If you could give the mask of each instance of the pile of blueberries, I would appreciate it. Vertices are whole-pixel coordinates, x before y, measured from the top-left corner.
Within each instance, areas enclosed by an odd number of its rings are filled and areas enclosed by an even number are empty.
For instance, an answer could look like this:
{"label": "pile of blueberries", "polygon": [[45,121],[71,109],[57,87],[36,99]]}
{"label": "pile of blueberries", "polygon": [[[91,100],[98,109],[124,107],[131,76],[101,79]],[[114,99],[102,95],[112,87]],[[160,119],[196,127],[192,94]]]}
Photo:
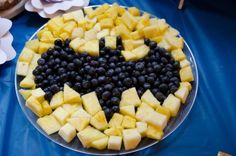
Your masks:
{"label": "pile of blueberries", "polygon": [[35,79],[36,86],[41,88],[46,92],[45,99],[50,101],[53,95],[63,89],[64,82],[82,95],[90,92],[95,91],[99,99],[99,101],[108,119],[115,113],[119,111],[119,104],[122,92],[127,89],[135,86],[140,97],[149,88],[157,99],[162,102],[168,94],[173,93],[178,89],[180,80],[179,75],[180,66],[178,61],[175,61],[173,57],[165,49],[158,47],[156,42],[145,39],[144,41],[146,45],[150,47],[149,55],[144,58],[136,61],[125,61],[124,57],[120,54],[123,49],[121,37],[117,36],[117,49],[112,49],[109,47],[105,47],[105,42],[104,38],[100,39],[99,42],[100,56],[89,56],[86,52],[80,53],[76,53],[73,49],[69,47],[70,39],[65,40],[64,42],[59,39],[55,41],[55,47],[47,50],[47,52],[43,53],[38,61],[38,65],[33,72]]}

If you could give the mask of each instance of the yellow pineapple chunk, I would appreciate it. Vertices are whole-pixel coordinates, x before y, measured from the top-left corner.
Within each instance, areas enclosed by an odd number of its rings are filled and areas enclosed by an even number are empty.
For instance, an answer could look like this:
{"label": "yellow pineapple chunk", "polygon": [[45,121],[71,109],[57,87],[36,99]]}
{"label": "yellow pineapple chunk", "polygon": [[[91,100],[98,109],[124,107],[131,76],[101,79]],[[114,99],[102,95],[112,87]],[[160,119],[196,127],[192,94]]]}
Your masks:
{"label": "yellow pineapple chunk", "polygon": [[45,53],[48,49],[54,47],[54,45],[50,43],[48,43],[40,42],[39,44],[39,48],[38,53],[41,54]]}
{"label": "yellow pineapple chunk", "polygon": [[44,31],[41,36],[42,37],[38,39],[41,41],[47,43],[53,43],[54,41],[55,40],[53,35],[52,32],[48,31]]}
{"label": "yellow pineapple chunk", "polygon": [[141,103],[141,101],[138,95],[135,87],[128,89],[124,91],[123,92],[121,97],[120,106],[120,107],[124,106],[129,105],[139,106]]}
{"label": "yellow pineapple chunk", "polygon": [[138,21],[137,25],[136,26],[136,30],[140,30],[138,31],[142,30],[141,31],[146,27],[150,25],[150,15],[149,14],[145,12],[140,18]]}
{"label": "yellow pineapple chunk", "polygon": [[123,40],[122,43],[123,41],[124,50],[126,51],[130,51],[130,52],[134,49],[133,40]]}
{"label": "yellow pineapple chunk", "polygon": [[105,18],[99,21],[101,28],[102,29],[106,29],[106,28],[110,29],[114,27],[113,19],[111,18]]}
{"label": "yellow pineapple chunk", "polygon": [[64,109],[70,114],[71,114],[82,108],[82,105],[80,104],[74,103],[76,104],[63,104],[62,107]]}
{"label": "yellow pineapple chunk", "polygon": [[98,40],[93,40],[85,42],[85,44],[79,48],[80,53],[81,52],[85,52],[86,51],[89,55],[94,56],[99,56],[99,45]]}
{"label": "yellow pineapple chunk", "polygon": [[68,123],[67,123],[63,126],[62,126],[58,133],[64,140],[68,143],[72,141],[76,135],[76,130],[73,126]]}
{"label": "yellow pineapple chunk", "polygon": [[47,115],[51,114],[52,110],[48,102],[49,101],[44,100],[46,101],[42,102],[43,114],[43,115]]}
{"label": "yellow pineapple chunk", "polygon": [[85,40],[78,37],[78,38],[73,39],[70,43],[70,46],[73,50],[78,51],[80,47],[84,45],[85,44]]}
{"label": "yellow pineapple chunk", "polygon": [[110,136],[108,142],[108,149],[113,150],[120,150],[121,149],[122,141],[122,137],[120,136]]}
{"label": "yellow pineapple chunk", "polygon": [[190,62],[186,59],[185,59],[181,61],[180,62],[180,67],[183,68],[189,66],[190,66]]}
{"label": "yellow pineapple chunk", "polygon": [[120,6],[118,8],[118,15],[121,16],[123,15],[126,10],[126,9]]}
{"label": "yellow pineapple chunk", "polygon": [[127,116],[135,117],[135,109],[134,105],[128,105],[126,106],[120,107],[120,113],[124,115],[129,115]]}
{"label": "yellow pineapple chunk", "polygon": [[136,123],[136,119],[126,115],[127,116],[124,116],[122,123],[122,127],[125,128],[135,128]]}
{"label": "yellow pineapple chunk", "polygon": [[145,122],[136,122],[136,126],[137,130],[141,135],[143,138],[146,134],[147,128],[147,123]]}
{"label": "yellow pineapple chunk", "polygon": [[63,125],[67,122],[66,121],[70,114],[61,107],[58,107],[52,114],[62,126]]}
{"label": "yellow pineapple chunk", "polygon": [[102,150],[106,148],[108,144],[108,137],[107,136],[98,140],[96,140],[91,143],[91,147],[96,148],[94,149]]}
{"label": "yellow pineapple chunk", "polygon": [[127,11],[125,11],[121,17],[122,21],[129,29],[130,30],[132,31],[135,27],[137,23],[137,21],[134,16]]}
{"label": "yellow pineapple chunk", "polygon": [[112,117],[109,122],[109,127],[121,127],[121,126],[123,119],[123,115],[122,115],[118,113],[114,113]]}
{"label": "yellow pineapple chunk", "polygon": [[140,47],[140,46],[144,45],[144,40],[142,39],[138,40],[132,40],[132,44],[134,48]]}
{"label": "yellow pineapple chunk", "polygon": [[180,70],[179,74],[180,72],[180,78],[182,82],[186,82],[184,81],[190,82],[194,80],[194,79],[191,67],[189,66],[186,67],[181,69]]}
{"label": "yellow pineapple chunk", "polygon": [[171,49],[171,45],[164,39],[162,40],[158,43],[158,46],[163,48],[167,50],[168,51],[172,50]]}
{"label": "yellow pineapple chunk", "polygon": [[157,112],[166,116],[167,118],[167,120],[169,120],[171,116],[171,114],[169,110],[169,109],[166,108],[160,105],[156,108],[156,110]]}
{"label": "yellow pineapple chunk", "polygon": [[30,70],[31,69],[35,69],[38,64],[37,62],[40,57],[41,59],[41,55],[39,54],[34,54],[33,58],[32,59],[30,64],[29,65]]}
{"label": "yellow pineapple chunk", "polygon": [[176,97],[180,99],[183,104],[184,104],[186,100],[189,93],[189,91],[187,87],[179,87],[179,89],[174,93]]}
{"label": "yellow pineapple chunk", "polygon": [[142,35],[139,31],[135,31],[130,33],[132,39],[136,40],[144,38],[143,37],[143,33]]}
{"label": "yellow pineapple chunk", "polygon": [[64,84],[64,103],[76,103],[81,104],[81,98],[79,93],[74,90],[66,84]]}
{"label": "yellow pineapple chunk", "polygon": [[24,76],[26,76],[28,73],[29,67],[29,63],[27,62],[17,62],[17,75]]}
{"label": "yellow pineapple chunk", "polygon": [[76,22],[72,21],[65,23],[63,27],[63,31],[68,33],[71,34],[74,28],[78,26],[77,25]]}
{"label": "yellow pineapple chunk", "polygon": [[59,37],[64,40],[67,40],[65,39],[70,38],[70,34],[68,32],[64,32],[60,34]]}
{"label": "yellow pineapple chunk", "polygon": [[122,127],[111,127],[113,128],[106,129],[104,132],[106,135],[111,136],[122,136]]}
{"label": "yellow pineapple chunk", "polygon": [[123,131],[123,141],[125,149],[125,150],[129,150],[133,149],[138,145],[141,140],[141,137],[140,133],[136,130],[138,129],[126,129],[124,130]]}
{"label": "yellow pineapple chunk", "polygon": [[186,59],[186,56],[181,49],[177,49],[172,51],[171,50],[171,54],[174,59],[178,61],[180,61]]}
{"label": "yellow pineapple chunk", "polygon": [[117,4],[113,4],[108,10],[105,11],[107,12],[103,13],[114,20],[117,18],[118,14],[118,9]]}
{"label": "yellow pineapple chunk", "polygon": [[140,13],[139,9],[138,9],[135,7],[129,7],[128,10],[128,12],[134,16],[140,16]]}
{"label": "yellow pineapple chunk", "polygon": [[88,16],[90,19],[98,15],[102,14],[108,9],[109,9],[110,6],[106,3],[96,8],[95,10],[91,11],[92,12],[88,14]]}
{"label": "yellow pineapple chunk", "polygon": [[97,16],[96,17],[98,22],[105,18],[106,18],[110,17],[106,14],[102,14]]}
{"label": "yellow pineapple chunk", "polygon": [[80,18],[84,18],[84,14],[82,10],[75,10],[77,11],[73,11],[68,13],[63,14],[62,16],[64,20],[64,21],[75,20],[77,20],[75,21],[82,19]]}
{"label": "yellow pineapple chunk", "polygon": [[115,49],[116,47],[116,41],[117,43],[116,38],[116,36],[106,36],[105,39],[105,47],[109,47]]}
{"label": "yellow pineapple chunk", "polygon": [[27,62],[30,63],[33,57],[34,53],[35,52],[30,49],[25,47],[22,51],[19,57],[19,61],[23,62]]}
{"label": "yellow pineapple chunk", "polygon": [[190,83],[188,82],[181,82],[180,85],[180,87],[187,87],[190,92],[192,89],[192,87]]}
{"label": "yellow pineapple chunk", "polygon": [[87,41],[92,40],[96,40],[97,36],[97,30],[93,29],[91,29],[87,31],[84,33],[84,39]]}
{"label": "yellow pineapple chunk", "polygon": [[49,135],[54,133],[60,130],[61,126],[57,120],[51,115],[47,115],[47,116],[42,117],[37,120],[37,124]]}
{"label": "yellow pineapple chunk", "polygon": [[164,101],[162,106],[168,109],[169,109],[170,112],[172,117],[175,117],[177,114],[179,110],[180,106],[180,100],[172,94],[169,94],[168,96]]}
{"label": "yellow pineapple chunk", "polygon": [[145,45],[142,45],[132,50],[132,54],[133,53],[137,56],[137,60],[138,59],[144,58],[147,54],[148,56],[148,53],[150,49],[149,47]]}
{"label": "yellow pineapple chunk", "polygon": [[157,25],[152,25],[148,26],[143,29],[144,35],[146,38],[151,38],[156,37],[160,35],[160,31]]}
{"label": "yellow pineapple chunk", "polygon": [[93,10],[94,11],[92,7],[87,7],[89,8],[84,8],[84,11],[86,15],[88,15],[92,14]]}
{"label": "yellow pineapple chunk", "polygon": [[34,88],[35,87],[35,83],[33,79],[34,78],[32,78],[28,76],[26,76],[20,83],[20,87],[25,88]]}
{"label": "yellow pineapple chunk", "polygon": [[43,102],[44,101],[44,97],[45,93],[41,88],[37,88],[37,89],[32,90],[31,95],[32,93],[32,97],[33,95],[39,102]]}
{"label": "yellow pineapple chunk", "polygon": [[68,119],[67,118],[68,123],[69,123],[75,128],[76,128],[77,131],[81,131],[87,127],[89,125],[90,119],[86,117],[72,117]]}
{"label": "yellow pineapple chunk", "polygon": [[105,29],[101,30],[101,31],[97,33],[97,39],[101,39],[101,38],[109,35],[109,29]]}
{"label": "yellow pineapple chunk", "polygon": [[43,109],[41,104],[35,97],[31,96],[26,100],[26,106],[35,114],[39,117],[42,117],[43,115]]}
{"label": "yellow pineapple chunk", "polygon": [[100,111],[98,112],[91,118],[90,123],[91,125],[95,127],[95,128],[99,130],[103,130],[107,128],[108,126],[108,125],[104,111]]}
{"label": "yellow pineapple chunk", "polygon": [[162,130],[155,127],[151,125],[148,125],[147,132],[146,130],[146,135],[147,137],[152,139],[161,140],[161,138],[162,138],[164,133],[163,132]]}
{"label": "yellow pineapple chunk", "polygon": [[25,46],[26,48],[30,49],[36,53],[38,52],[39,44],[39,40],[38,39],[35,39],[28,41]]}
{"label": "yellow pineapple chunk", "polygon": [[72,113],[71,117],[81,117],[88,118],[90,121],[91,115],[90,114],[86,112],[82,107],[81,109],[79,109],[73,113]]}
{"label": "yellow pineapple chunk", "polygon": [[83,146],[83,147],[87,148],[91,147],[91,143],[97,140],[107,137],[107,136],[98,130],[90,126],[87,127],[78,133],[77,134],[78,137]]}
{"label": "yellow pineapple chunk", "polygon": [[171,45],[171,49],[183,49],[184,44],[183,39],[184,38],[173,36],[169,36],[165,37],[167,42]]}
{"label": "yellow pineapple chunk", "polygon": [[116,28],[115,26],[115,30],[118,36],[119,34],[122,38],[123,39],[130,39],[131,37],[130,36],[130,32],[128,28],[123,24],[118,25]]}
{"label": "yellow pineapple chunk", "polygon": [[53,95],[52,100],[51,98],[50,105],[53,110],[54,109],[62,105],[64,101],[63,98],[63,92],[61,91]]}
{"label": "yellow pineapple chunk", "polygon": [[92,92],[88,93],[82,96],[83,105],[85,109],[89,114],[94,115],[101,110],[101,107],[98,100],[97,96],[95,92]]}
{"label": "yellow pineapple chunk", "polygon": [[74,28],[71,34],[71,38],[73,39],[78,38],[83,38],[84,34],[84,32],[83,28]]}
{"label": "yellow pineapple chunk", "polygon": [[143,95],[142,94],[141,101],[147,103],[148,104],[155,109],[156,108],[159,106],[160,106],[160,102],[156,99],[149,89],[148,90],[147,89]]}
{"label": "yellow pineapple chunk", "polygon": [[26,101],[31,95],[32,90],[30,90],[20,89],[19,92],[23,97]]}

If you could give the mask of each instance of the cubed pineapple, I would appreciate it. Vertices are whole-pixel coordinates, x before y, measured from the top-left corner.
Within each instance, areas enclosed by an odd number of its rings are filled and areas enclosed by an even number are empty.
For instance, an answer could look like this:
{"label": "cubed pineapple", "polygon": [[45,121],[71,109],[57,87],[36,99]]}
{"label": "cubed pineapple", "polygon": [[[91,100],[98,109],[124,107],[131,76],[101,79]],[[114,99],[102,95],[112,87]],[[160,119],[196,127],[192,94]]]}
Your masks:
{"label": "cubed pineapple", "polygon": [[120,150],[121,149],[122,141],[122,137],[120,136],[110,136],[108,142],[108,149],[113,150]]}
{"label": "cubed pineapple", "polygon": [[108,138],[106,135],[106,137],[96,140],[91,143],[91,147],[96,148],[94,149],[102,150],[106,148],[108,144]]}
{"label": "cubed pineapple", "polygon": [[180,99],[179,99],[172,94],[169,94],[168,96],[164,101],[162,105],[164,107],[170,110],[171,116],[175,117],[177,114],[179,110],[181,102]]}
{"label": "cubed pineapple", "polygon": [[171,53],[172,56],[175,60],[180,61],[185,59],[186,57],[186,56],[181,49],[174,49],[176,50],[172,50]]}
{"label": "cubed pineapple", "polygon": [[87,20],[85,18],[81,18],[81,19],[77,21],[77,23],[78,27],[84,29],[82,30],[86,30],[86,26]]}
{"label": "cubed pineapple", "polygon": [[75,128],[76,128],[77,131],[81,131],[86,128],[89,124],[90,120],[90,118],[84,117],[72,117],[68,119],[67,118],[68,123],[69,123]]}
{"label": "cubed pineapple", "polygon": [[92,12],[88,14],[88,16],[90,19],[98,15],[102,14],[108,9],[109,9],[110,6],[106,3],[96,8],[95,10],[89,12]]}
{"label": "cubed pineapple", "polygon": [[114,20],[117,18],[118,14],[118,9],[116,5],[112,5],[108,10],[105,10],[107,11],[103,14],[107,14],[106,15]]}
{"label": "cubed pineapple", "polygon": [[80,94],[66,84],[64,84],[64,97],[63,95],[64,99],[64,103],[74,103],[81,104],[81,99]]}
{"label": "cubed pineapple", "polygon": [[84,52],[86,51],[89,55],[94,56],[99,56],[99,44],[98,40],[93,40],[85,42],[85,44],[79,48],[79,52]]}
{"label": "cubed pineapple", "polygon": [[27,62],[17,62],[17,75],[24,76],[26,76],[28,73],[29,67],[29,63]]}
{"label": "cubed pineapple", "polygon": [[108,126],[108,125],[104,111],[100,111],[98,112],[91,118],[90,123],[92,126],[99,130],[105,130]]}
{"label": "cubed pineapple", "polygon": [[145,122],[136,122],[136,128],[137,130],[141,135],[143,138],[146,134],[147,128],[147,123]]}
{"label": "cubed pineapple", "polygon": [[82,105],[80,104],[74,103],[76,104],[63,104],[62,107],[64,109],[70,114],[71,114],[82,108]]}
{"label": "cubed pineapple", "polygon": [[90,114],[86,112],[82,107],[81,109],[79,109],[73,113],[72,113],[71,117],[84,117],[89,119],[90,121],[91,115]]}
{"label": "cubed pineapple", "polygon": [[34,55],[29,66],[30,69],[35,69],[38,64],[37,62],[39,58],[40,60],[41,56],[40,54],[34,54]]}
{"label": "cubed pineapple", "polygon": [[97,39],[97,30],[93,29],[91,29],[89,30],[84,33],[84,37],[85,41],[93,40]]}
{"label": "cubed pineapple", "polygon": [[121,53],[123,57],[124,57],[126,61],[133,60],[137,60],[137,56],[133,53],[131,51],[123,50],[122,49]]}
{"label": "cubed pineapple", "polygon": [[60,38],[63,40],[65,40],[69,38],[70,38],[70,33],[62,31],[64,32],[60,34],[59,37]]}
{"label": "cubed pineapple", "polygon": [[143,35],[140,33],[138,32],[140,31],[135,31],[130,33],[132,39],[136,40],[141,39],[142,39]]}
{"label": "cubed pineapple", "polygon": [[78,21],[79,19],[84,18],[84,14],[82,10],[77,10],[75,11],[64,14],[63,13],[63,17],[64,21],[74,20]]}
{"label": "cubed pineapple", "polygon": [[190,92],[192,89],[192,85],[188,82],[180,82],[180,87],[187,87]]}
{"label": "cubed pineapple", "polygon": [[54,44],[41,42],[39,44],[39,48],[38,53],[41,54],[45,53],[48,49],[54,47]]}
{"label": "cubed pineapple", "polygon": [[31,95],[32,93],[32,97],[33,95],[39,102],[43,102],[44,101],[44,97],[45,93],[41,88],[37,88],[37,89],[32,90]]}
{"label": "cubed pineapple", "polygon": [[123,131],[123,141],[125,149],[125,150],[129,150],[133,149],[138,145],[141,140],[141,137],[140,133],[136,130],[138,129],[126,129],[124,130]]}
{"label": "cubed pineapple", "polygon": [[23,97],[26,101],[31,95],[32,90],[20,89],[19,92]]}
{"label": "cubed pineapple", "polygon": [[55,39],[52,33],[53,32],[48,31],[44,31],[39,39],[41,41],[47,43],[53,43]]}
{"label": "cubed pineapple", "polygon": [[85,40],[78,37],[78,38],[73,39],[70,43],[70,47],[75,51],[77,51],[75,52],[79,51],[79,48],[85,44]]}
{"label": "cubed pineapple", "polygon": [[47,115],[47,116],[42,117],[37,120],[37,123],[47,134],[48,135],[52,134],[60,130],[61,126],[57,120],[51,115]]}
{"label": "cubed pineapple", "polygon": [[25,46],[25,47],[30,49],[36,53],[38,52],[39,44],[39,40],[38,39],[35,39],[28,41]]}
{"label": "cubed pineapple", "polygon": [[168,51],[170,51],[171,47],[171,45],[164,39],[162,40],[159,42],[158,41],[158,46],[163,48],[167,50]]}
{"label": "cubed pineapple", "polygon": [[165,37],[167,42],[171,45],[171,49],[183,49],[184,44],[183,39],[184,38],[173,36],[167,36]]}
{"label": "cubed pineapple", "polygon": [[149,26],[148,26],[143,29],[144,35],[146,38],[152,38],[160,35],[160,31],[157,25],[151,25]]}
{"label": "cubed pineapple", "polygon": [[90,126],[87,127],[78,133],[77,134],[78,137],[83,146],[84,147],[86,148],[91,147],[91,143],[97,140],[104,138],[108,137],[107,136],[98,130]]}
{"label": "cubed pineapple", "polygon": [[169,27],[167,31],[168,34],[174,36],[178,36],[179,34],[179,32],[175,29],[171,27]]}
{"label": "cubed pineapple", "polygon": [[113,19],[111,18],[105,18],[99,21],[101,28],[102,29],[106,29],[106,28],[110,29],[114,27]]}
{"label": "cubed pineapple", "polygon": [[26,76],[20,83],[20,87],[25,88],[34,88],[35,87],[35,83],[33,79],[34,78],[32,78],[28,76]]}
{"label": "cubed pineapple", "polygon": [[19,57],[19,61],[22,62],[26,62],[30,63],[33,57],[34,53],[35,52],[30,49],[25,47],[22,51]]}
{"label": "cubed pineapple", "polygon": [[61,107],[58,107],[52,114],[62,126],[63,125],[65,124],[67,119],[70,115],[70,114]]}
{"label": "cubed pineapple", "polygon": [[141,101],[138,95],[135,87],[128,89],[122,92],[121,100],[120,102],[120,106],[124,106],[129,105],[139,106],[141,103]]}
{"label": "cubed pineapple", "polygon": [[132,54],[133,52],[136,56],[138,60],[139,59],[144,58],[147,54],[148,56],[148,53],[150,49],[149,47],[145,45],[142,45],[132,50]]}
{"label": "cubed pineapple", "polygon": [[132,40],[133,49],[134,48],[136,48],[141,46],[144,45],[144,40],[142,39],[138,40]]}
{"label": "cubed pineapple", "polygon": [[156,110],[157,112],[166,116],[167,118],[167,120],[169,120],[171,116],[171,114],[169,110],[169,109],[166,108],[160,105],[156,108]]}
{"label": "cubed pineapple", "polygon": [[140,13],[139,9],[138,9],[135,7],[129,7],[128,10],[128,12],[134,16],[140,16]]}
{"label": "cubed pineapple", "polygon": [[136,30],[142,30],[146,27],[150,25],[150,15],[149,14],[145,12],[144,14],[143,12],[143,14],[138,21],[137,25],[136,26]]}
{"label": "cubed pineapple", "polygon": [[187,81],[188,82],[194,81],[194,79],[191,67],[189,66],[186,67],[181,69],[180,72],[179,71],[181,81],[183,82]]}
{"label": "cubed pineapple", "polygon": [[49,101],[44,100],[46,101],[42,102],[43,114],[43,115],[47,115],[51,114],[52,110],[48,102]]}
{"label": "cubed pineapple", "polygon": [[101,107],[96,94],[95,92],[91,92],[89,93],[88,93],[82,96],[83,105],[85,109],[89,114],[94,115],[101,110]]}
{"label": "cubed pineapple", "polygon": [[121,127],[112,127],[110,128],[105,130],[104,133],[109,136],[122,136],[122,132],[123,128]]}
{"label": "cubed pineapple", "polygon": [[126,9],[120,6],[118,8],[118,15],[121,16],[123,15],[126,10]]}
{"label": "cubed pineapple", "polygon": [[[124,40],[122,41],[123,45],[125,51],[130,51],[130,52],[135,48],[133,44],[133,40]],[[134,53],[134,55],[135,55],[135,54]]]}
{"label": "cubed pineapple", "polygon": [[147,132],[146,130],[146,135],[147,137],[152,139],[161,140],[161,139],[163,135],[164,134],[162,130],[155,127],[151,125],[148,125]]}
{"label": "cubed pineapple", "polygon": [[137,23],[137,21],[135,17],[127,11],[125,11],[123,15],[121,17],[122,21],[129,29],[130,30],[132,31],[132,29],[133,31]]}
{"label": "cubed pineapple", "polygon": [[158,19],[156,18],[151,18],[150,21],[150,25],[157,25],[158,23]]}
{"label": "cubed pineapple", "polygon": [[71,34],[71,38],[73,39],[78,38],[83,38],[84,36],[84,32],[83,28],[74,28]]}
{"label": "cubed pineapple", "polygon": [[109,122],[109,127],[121,127],[121,126],[123,119],[123,115],[122,115],[118,113],[114,113],[112,117]]}
{"label": "cubed pineapple", "polygon": [[92,14],[93,10],[94,11],[92,7],[87,7],[89,8],[84,8],[84,11],[86,15],[88,15]]}
{"label": "cubed pineapple", "polygon": [[153,111],[154,111],[152,107],[150,105],[143,103],[138,107],[138,108],[136,112],[136,116],[135,114],[137,120],[140,121],[142,121],[146,122],[148,118],[148,115]]}
{"label": "cubed pineapple", "polygon": [[101,38],[109,35],[109,29],[104,29],[100,31],[97,33],[97,39],[101,39]]}
{"label": "cubed pineapple", "polygon": [[124,115],[129,115],[127,116],[135,117],[135,106],[133,105],[128,105],[126,106],[120,107],[120,113]]}
{"label": "cubed pineapple", "polygon": [[106,36],[105,39],[105,47],[109,47],[115,49],[116,47],[116,41],[117,43],[116,38],[116,36]]}
{"label": "cubed pineapple", "polygon": [[148,91],[147,89],[143,95],[142,94],[141,101],[147,103],[148,104],[155,109],[156,108],[160,105],[160,103],[154,96],[148,88]]}
{"label": "cubed pineapple", "polygon": [[42,117],[44,115],[42,106],[40,102],[33,96],[30,96],[26,101],[26,106],[35,114],[39,117]]}
{"label": "cubed pineapple", "polygon": [[73,126],[68,123],[67,123],[63,126],[62,126],[58,133],[64,140],[68,143],[72,141],[76,135],[76,130]]}
{"label": "cubed pineapple", "polygon": [[125,128],[135,128],[136,123],[136,119],[132,117],[128,116],[124,116],[122,123],[122,127]]}
{"label": "cubed pineapple", "polygon": [[183,68],[189,66],[190,66],[190,62],[186,59],[185,59],[181,61],[180,62],[180,67]]}
{"label": "cubed pineapple", "polygon": [[176,97],[180,99],[183,104],[184,104],[186,100],[189,93],[189,91],[187,87],[179,87],[178,89],[174,94]]}
{"label": "cubed pineapple", "polygon": [[123,24],[121,24],[115,27],[116,34],[121,36],[123,40],[124,39],[131,39],[130,32],[130,30]]}
{"label": "cubed pineapple", "polygon": [[166,126],[168,121],[167,117],[164,115],[155,111],[151,111],[153,112],[149,112],[151,113],[147,115],[146,121],[147,123],[152,125],[163,130]]}
{"label": "cubed pineapple", "polygon": [[63,92],[61,91],[53,95],[52,100],[51,98],[50,105],[53,110],[54,109],[62,105],[64,101],[63,98]]}

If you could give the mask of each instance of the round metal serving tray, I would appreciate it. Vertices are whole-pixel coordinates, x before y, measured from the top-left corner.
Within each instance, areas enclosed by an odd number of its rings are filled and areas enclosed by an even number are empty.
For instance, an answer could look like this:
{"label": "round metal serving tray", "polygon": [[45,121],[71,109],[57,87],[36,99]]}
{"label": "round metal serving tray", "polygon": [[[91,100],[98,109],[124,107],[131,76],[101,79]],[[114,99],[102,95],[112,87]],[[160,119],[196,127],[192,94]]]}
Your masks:
{"label": "round metal serving tray", "polygon": [[[25,107],[25,101],[18,91],[20,89],[19,85],[20,81],[24,78],[15,74],[15,89],[16,93],[20,106],[24,113],[27,118],[31,123],[39,132],[52,141],[64,147],[74,151],[86,154],[99,155],[109,155],[126,154],[140,151],[141,150],[145,149],[154,145],[158,143],[159,141],[154,140],[146,138],[143,138],[139,145],[134,149],[132,150],[127,151],[123,148],[119,151],[107,150],[109,149],[102,150],[98,150],[91,148],[88,149],[84,148],[77,137],[71,142],[67,143],[56,133],[48,136],[37,124],[36,122],[38,118],[38,117],[31,112],[32,111]],[[196,62],[192,52],[190,48],[186,42],[184,40],[184,48],[183,50],[191,64],[192,69],[194,77],[194,81],[192,83],[192,89],[186,101],[186,104],[182,105],[177,116],[175,118],[171,118],[167,126],[164,130],[164,136],[162,140],[166,138],[171,134],[178,128],[188,115],[193,106],[197,94],[198,86],[198,71]],[[29,40],[36,38],[36,34],[42,29],[43,29],[45,25],[44,25],[36,31],[31,37]],[[95,5],[97,6],[88,6],[95,8],[99,6],[100,5]],[[151,17],[156,17],[153,15],[151,15]]]}

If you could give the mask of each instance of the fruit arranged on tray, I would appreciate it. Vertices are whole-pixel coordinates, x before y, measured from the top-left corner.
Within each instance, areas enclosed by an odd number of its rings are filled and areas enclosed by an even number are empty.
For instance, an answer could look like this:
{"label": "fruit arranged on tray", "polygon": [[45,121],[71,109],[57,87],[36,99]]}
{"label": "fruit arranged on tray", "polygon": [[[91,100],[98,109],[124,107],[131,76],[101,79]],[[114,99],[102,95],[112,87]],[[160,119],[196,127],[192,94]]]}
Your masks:
{"label": "fruit arranged on tray", "polygon": [[120,150],[123,144],[126,151],[137,147],[143,137],[159,140],[165,135],[163,131],[171,117],[177,116],[180,106],[185,103],[191,89],[191,83],[194,79],[190,64],[183,51],[183,40],[175,29],[170,27],[163,19],[153,18],[147,13],[141,14],[139,10],[133,7],[125,9],[116,4],[111,5],[105,4],[94,9],[89,8],[64,14],[49,20],[45,27],[37,33],[38,38],[27,42],[19,57],[17,65],[17,74],[24,77],[20,83],[20,93],[26,101],[26,106],[39,117],[36,123],[49,135],[57,132],[68,144],[77,136],[85,148],[92,147],[101,150],[107,148],[111,150]]}

